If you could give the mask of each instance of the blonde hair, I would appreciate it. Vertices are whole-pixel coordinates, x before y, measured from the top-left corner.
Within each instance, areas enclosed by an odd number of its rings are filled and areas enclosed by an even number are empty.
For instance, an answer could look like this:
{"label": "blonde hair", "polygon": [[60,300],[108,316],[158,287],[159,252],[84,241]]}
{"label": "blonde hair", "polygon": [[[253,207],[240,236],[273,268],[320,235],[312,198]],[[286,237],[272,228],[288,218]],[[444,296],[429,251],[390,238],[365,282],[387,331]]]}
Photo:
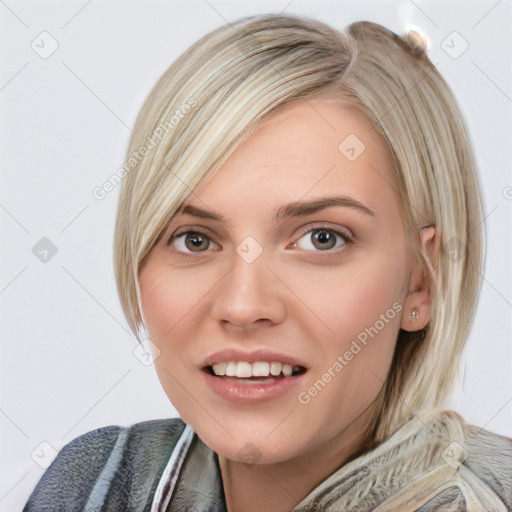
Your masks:
{"label": "blonde hair", "polygon": [[371,22],[352,23],[344,34],[318,21],[293,16],[271,15],[245,18],[207,34],[180,56],[158,81],[140,111],[134,127],[127,154],[144,153],[124,177],[119,199],[114,242],[114,264],[119,297],[129,325],[138,340],[142,319],[139,305],[138,274],[146,258],[173,216],[199,183],[205,183],[230,155],[269,115],[301,98],[329,94],[359,108],[386,142],[392,157],[406,233],[418,244],[418,230],[425,225],[435,226],[443,241],[435,270],[425,254],[418,254],[432,279],[433,302],[430,323],[417,333],[400,330],[390,372],[378,398],[372,437],[376,442],[390,435],[416,412],[438,406],[449,392],[456,377],[461,353],[473,322],[484,259],[481,224],[483,208],[479,182],[466,126],[450,89],[426,55],[390,30]]}

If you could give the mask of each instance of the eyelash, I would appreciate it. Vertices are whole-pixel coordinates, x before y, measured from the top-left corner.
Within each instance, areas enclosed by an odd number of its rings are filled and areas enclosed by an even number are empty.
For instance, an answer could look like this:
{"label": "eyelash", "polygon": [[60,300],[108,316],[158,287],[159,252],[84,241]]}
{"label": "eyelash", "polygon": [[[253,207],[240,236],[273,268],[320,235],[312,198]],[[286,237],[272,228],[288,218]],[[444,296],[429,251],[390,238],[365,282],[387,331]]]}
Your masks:
{"label": "eyelash", "polygon": [[[313,227],[309,226],[297,237],[297,241],[301,239],[305,235],[311,232],[324,230],[334,234],[342,239],[344,243],[341,247],[331,249],[311,251],[307,250],[307,252],[321,254],[325,257],[334,254],[343,249],[345,245],[353,243],[354,239],[349,233],[343,232],[326,225],[317,225]],[[197,229],[191,229],[187,227],[179,230],[168,239],[167,245],[170,245],[181,236],[189,234],[197,234],[206,237],[215,244],[218,245],[213,239],[211,235],[205,231]],[[209,249],[205,251],[191,252],[187,252],[175,251],[182,257],[194,257],[203,253],[210,252]],[[295,246],[297,242],[293,242],[293,246]]]}

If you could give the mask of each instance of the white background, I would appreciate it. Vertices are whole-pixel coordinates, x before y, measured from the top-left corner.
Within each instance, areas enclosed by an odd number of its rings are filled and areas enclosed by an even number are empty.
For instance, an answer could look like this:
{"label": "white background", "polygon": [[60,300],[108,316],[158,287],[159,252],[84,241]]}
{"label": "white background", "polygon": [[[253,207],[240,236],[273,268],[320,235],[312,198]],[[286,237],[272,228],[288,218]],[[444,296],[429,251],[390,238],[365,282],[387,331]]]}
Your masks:
{"label": "white background", "polygon": [[[123,317],[114,285],[111,248],[118,189],[99,202],[92,194],[93,188],[103,183],[122,164],[129,134],[138,110],[153,84],[181,52],[208,31],[244,15],[268,12],[311,15],[341,29],[352,21],[365,19],[378,22],[401,34],[410,22],[426,30],[432,42],[430,57],[455,91],[468,122],[484,184],[488,245],[487,262],[477,318],[466,350],[459,383],[447,407],[457,409],[469,422],[512,437],[512,234],[511,112],[512,96],[510,27],[512,6],[510,0],[474,1],[322,1],[288,0],[231,2],[218,0],[37,2],[1,0],[0,140],[1,156],[0,221],[2,229],[0,279],[1,334],[0,363],[0,511],[17,511],[42,471],[30,455],[44,467],[62,445],[87,430],[111,424],[125,425],[144,420],[176,415],[158,382],[152,366],[146,367],[132,354],[137,344]],[[42,237],[48,237],[59,251],[44,264],[31,251]],[[59,44],[57,50],[45,60],[31,47],[32,41],[40,53],[51,49],[52,40]]]}

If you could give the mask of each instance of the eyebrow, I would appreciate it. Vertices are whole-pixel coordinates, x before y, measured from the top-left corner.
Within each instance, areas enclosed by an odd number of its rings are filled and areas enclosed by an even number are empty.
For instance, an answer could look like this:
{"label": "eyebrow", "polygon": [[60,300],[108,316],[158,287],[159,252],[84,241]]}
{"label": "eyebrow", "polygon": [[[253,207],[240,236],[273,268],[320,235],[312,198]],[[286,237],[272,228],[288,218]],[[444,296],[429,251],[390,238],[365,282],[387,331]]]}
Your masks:
{"label": "eyebrow", "polygon": [[376,215],[371,209],[360,202],[350,197],[341,195],[333,195],[322,197],[315,199],[288,203],[278,208],[274,215],[273,220],[278,221],[285,218],[293,217],[297,217],[309,215],[330,207],[342,207],[360,211],[368,215],[375,217]]}
{"label": "eyebrow", "polygon": [[[338,195],[331,195],[310,200],[304,200],[287,203],[279,207],[275,212],[272,221],[276,222],[286,218],[299,217],[313,214],[330,207],[343,207],[362,212],[372,217],[376,217],[375,212],[360,202],[348,196]],[[225,219],[221,214],[195,206],[188,204],[183,207],[181,213],[200,218],[209,219],[225,223]]]}

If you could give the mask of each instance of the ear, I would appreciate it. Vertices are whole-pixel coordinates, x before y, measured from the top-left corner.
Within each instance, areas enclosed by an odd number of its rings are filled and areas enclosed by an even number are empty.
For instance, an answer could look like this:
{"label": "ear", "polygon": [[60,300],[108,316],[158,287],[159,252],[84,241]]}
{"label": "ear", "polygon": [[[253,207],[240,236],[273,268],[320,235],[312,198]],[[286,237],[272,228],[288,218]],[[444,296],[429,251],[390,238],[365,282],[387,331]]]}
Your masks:
{"label": "ear", "polygon": [[[424,259],[418,259],[411,270],[409,284],[409,292],[406,298],[404,308],[404,314],[401,321],[401,329],[411,332],[423,329],[430,322],[433,280],[435,278],[440,247],[440,242],[441,236],[434,226],[425,226],[419,230],[418,237],[419,249],[428,263],[426,264]],[[434,275],[429,271],[429,266]]]}

